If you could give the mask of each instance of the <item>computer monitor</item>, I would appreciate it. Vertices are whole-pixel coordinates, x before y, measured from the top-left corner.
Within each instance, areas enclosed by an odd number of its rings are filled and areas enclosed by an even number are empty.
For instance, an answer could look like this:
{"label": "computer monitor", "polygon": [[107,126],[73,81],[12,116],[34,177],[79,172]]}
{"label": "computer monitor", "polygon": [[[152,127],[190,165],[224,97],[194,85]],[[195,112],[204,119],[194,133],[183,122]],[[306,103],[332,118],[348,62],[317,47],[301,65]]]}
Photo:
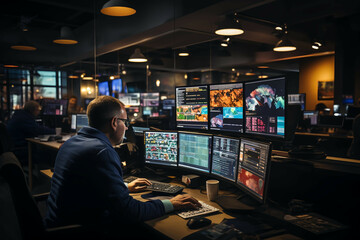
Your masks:
{"label": "computer monitor", "polygon": [[250,139],[241,139],[239,159],[238,166],[236,184],[239,188],[248,193],[254,199],[261,203],[265,202],[270,169],[271,143],[255,141]]}
{"label": "computer monitor", "polygon": [[178,140],[178,132],[154,131],[144,131],[145,155],[145,164],[152,164],[164,166],[170,166],[177,167],[177,162]]}
{"label": "computer monitor", "polygon": [[72,114],[71,117],[71,130],[76,131],[76,114]]}
{"label": "computer monitor", "polygon": [[319,117],[318,125],[321,127],[337,128],[341,128],[343,126],[344,118],[341,116],[322,115],[321,115]]}
{"label": "computer monitor", "polygon": [[158,107],[143,107],[142,110],[142,115],[144,116],[157,117],[159,116],[159,112]]}
{"label": "computer monitor", "polygon": [[175,107],[175,99],[166,99],[162,101],[162,109],[165,110],[172,110],[173,107]]}
{"label": "computer monitor", "polygon": [[120,93],[118,96],[119,100],[127,106],[140,106],[140,93]]}
{"label": "computer monitor", "polygon": [[115,79],[111,81],[112,91],[112,96],[117,98],[122,91],[122,80],[120,77],[119,79]]}
{"label": "computer monitor", "polygon": [[209,112],[210,116],[210,130],[217,130],[233,132],[243,132],[243,83],[230,83],[228,84],[218,84],[209,86],[210,90],[210,100],[209,98],[210,106]]}
{"label": "computer monitor", "polygon": [[342,103],[345,105],[349,105],[354,104],[354,99],[352,95],[342,95]]}
{"label": "computer monitor", "polygon": [[86,110],[89,104],[93,99],[94,101],[94,98],[85,98],[84,101],[85,106],[85,110]]}
{"label": "computer monitor", "polygon": [[286,99],[285,95],[286,89],[286,82],[284,77],[280,77],[278,78],[268,79],[249,82],[245,82],[245,113],[246,125],[245,132],[248,133],[262,135],[264,136],[285,137],[285,113]]}
{"label": "computer monitor", "polygon": [[146,107],[155,107],[159,106],[159,103],[160,93],[156,92],[158,93],[141,93],[141,106]]}
{"label": "computer monitor", "polygon": [[98,84],[98,87],[99,95],[110,95],[109,85],[107,81],[103,82],[99,82]]}
{"label": "computer monitor", "polygon": [[42,111],[42,115],[49,116],[66,116],[67,114],[68,100],[66,99],[44,99],[41,101]]}
{"label": "computer monitor", "polygon": [[298,94],[288,94],[288,105],[299,105],[301,106],[301,110],[304,111],[305,109],[306,98],[306,94],[304,93],[300,93]]}
{"label": "computer monitor", "polygon": [[204,129],[208,129],[208,86],[204,85],[205,86],[196,86],[180,87],[176,87],[175,93],[176,97],[176,127],[179,128]]}
{"label": "computer monitor", "polygon": [[179,132],[179,162],[178,166],[184,168],[194,171],[206,173],[210,173],[211,153],[212,135],[207,134],[184,132]]}
{"label": "computer monitor", "polygon": [[239,150],[240,140],[235,138],[226,137],[220,136],[213,136],[212,153],[212,166],[211,173],[224,179],[234,182],[236,181],[236,172],[239,154]]}
{"label": "computer monitor", "polygon": [[79,131],[82,127],[89,126],[88,119],[87,115],[85,114],[76,114],[76,131]]}
{"label": "computer monitor", "polygon": [[314,125],[312,126],[318,125],[318,111],[304,111],[303,115],[304,119],[310,119],[310,125]]}

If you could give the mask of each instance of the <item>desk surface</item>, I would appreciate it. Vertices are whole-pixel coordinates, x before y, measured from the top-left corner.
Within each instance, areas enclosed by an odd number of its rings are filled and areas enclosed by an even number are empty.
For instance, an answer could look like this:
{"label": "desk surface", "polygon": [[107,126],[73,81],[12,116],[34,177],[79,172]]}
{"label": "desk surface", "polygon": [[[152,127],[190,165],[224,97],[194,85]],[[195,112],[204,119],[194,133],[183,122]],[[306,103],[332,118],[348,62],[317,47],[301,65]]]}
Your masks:
{"label": "desk surface", "polygon": [[30,138],[26,138],[27,141],[31,143],[40,145],[48,147],[55,149],[59,149],[63,143],[59,143],[56,141],[49,141],[47,142],[41,141],[38,139]]}

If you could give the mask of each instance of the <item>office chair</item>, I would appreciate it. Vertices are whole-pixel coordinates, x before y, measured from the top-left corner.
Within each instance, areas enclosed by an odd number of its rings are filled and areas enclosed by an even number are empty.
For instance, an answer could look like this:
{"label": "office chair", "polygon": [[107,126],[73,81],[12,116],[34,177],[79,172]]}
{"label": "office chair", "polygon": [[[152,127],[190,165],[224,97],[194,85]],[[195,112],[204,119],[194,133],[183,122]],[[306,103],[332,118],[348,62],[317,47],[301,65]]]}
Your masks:
{"label": "office chair", "polygon": [[81,227],[80,225],[73,225],[48,229],[45,228],[40,212],[35,201],[36,197],[33,197],[30,192],[25,179],[24,173],[19,162],[16,157],[12,152],[6,152],[0,155],[0,239],[6,240],[7,239],[24,240],[41,239],[94,239],[97,235],[90,231]]}

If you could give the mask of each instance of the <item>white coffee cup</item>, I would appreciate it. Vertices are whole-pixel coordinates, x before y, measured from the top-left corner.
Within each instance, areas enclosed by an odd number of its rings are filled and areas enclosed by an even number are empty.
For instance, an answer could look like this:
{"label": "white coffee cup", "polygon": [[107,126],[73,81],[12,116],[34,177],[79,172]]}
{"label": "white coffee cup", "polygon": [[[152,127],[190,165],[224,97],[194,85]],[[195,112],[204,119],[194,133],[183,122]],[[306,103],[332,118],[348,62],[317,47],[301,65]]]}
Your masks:
{"label": "white coffee cup", "polygon": [[55,128],[56,136],[60,136],[62,131],[62,128]]}
{"label": "white coffee cup", "polygon": [[206,188],[208,200],[213,201],[215,201],[218,196],[219,185],[219,181],[217,180],[207,180],[206,183]]}

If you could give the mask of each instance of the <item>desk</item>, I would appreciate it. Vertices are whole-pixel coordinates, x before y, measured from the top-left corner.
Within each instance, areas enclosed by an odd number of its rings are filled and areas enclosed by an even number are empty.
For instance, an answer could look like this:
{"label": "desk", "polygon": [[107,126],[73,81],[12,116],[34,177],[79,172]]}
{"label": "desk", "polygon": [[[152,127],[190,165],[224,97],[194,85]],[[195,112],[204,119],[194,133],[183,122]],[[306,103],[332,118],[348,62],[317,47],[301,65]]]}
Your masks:
{"label": "desk", "polygon": [[32,168],[32,160],[33,162],[32,149],[33,145],[35,144],[46,147],[55,151],[58,151],[60,148],[62,144],[55,141],[47,142],[43,142],[37,139],[31,138],[26,138],[26,139],[28,142],[28,159],[29,177],[29,187],[31,191],[33,183]]}
{"label": "desk", "polygon": [[326,133],[319,133],[303,132],[295,132],[295,135],[305,136],[320,137],[336,138],[347,139],[353,139],[353,136],[351,135],[332,134]]}

